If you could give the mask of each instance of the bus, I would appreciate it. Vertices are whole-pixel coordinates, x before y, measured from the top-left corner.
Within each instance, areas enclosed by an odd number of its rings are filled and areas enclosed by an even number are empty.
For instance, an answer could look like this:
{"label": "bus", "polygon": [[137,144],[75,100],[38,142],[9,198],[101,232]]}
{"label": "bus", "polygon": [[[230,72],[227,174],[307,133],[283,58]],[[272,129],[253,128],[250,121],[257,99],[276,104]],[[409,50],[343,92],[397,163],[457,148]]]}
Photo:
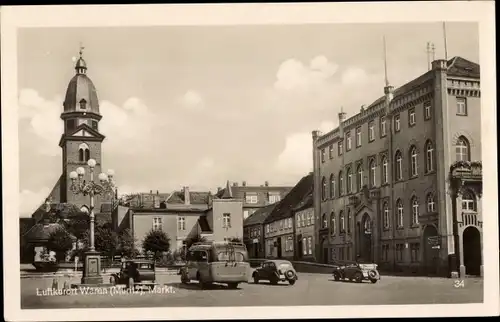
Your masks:
{"label": "bus", "polygon": [[187,253],[185,266],[180,270],[181,280],[182,284],[187,284],[193,281],[198,281],[201,288],[207,288],[213,283],[218,283],[227,284],[229,288],[236,289],[239,283],[248,283],[250,268],[246,246],[242,243],[230,242],[203,242],[193,244],[189,249]]}

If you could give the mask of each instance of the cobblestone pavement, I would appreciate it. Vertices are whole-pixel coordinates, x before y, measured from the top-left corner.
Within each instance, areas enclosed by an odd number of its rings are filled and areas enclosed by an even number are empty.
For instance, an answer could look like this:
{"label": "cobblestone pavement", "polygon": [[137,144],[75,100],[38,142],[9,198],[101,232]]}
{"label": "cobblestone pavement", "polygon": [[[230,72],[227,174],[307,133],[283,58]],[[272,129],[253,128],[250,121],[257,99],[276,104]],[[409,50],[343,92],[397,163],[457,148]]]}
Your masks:
{"label": "cobblestone pavement", "polygon": [[[64,308],[156,307],[183,306],[269,306],[326,305],[428,304],[467,303],[479,303],[483,301],[483,279],[465,279],[463,285],[454,285],[455,280],[442,278],[382,276],[381,280],[374,284],[367,282],[359,284],[351,282],[335,282],[330,275],[301,273],[296,284],[292,286],[286,283],[271,285],[265,282],[242,284],[235,290],[228,289],[225,285],[215,285],[210,289],[201,291],[196,282],[188,285],[182,285],[179,280],[179,276],[165,275],[158,276],[159,288],[160,293],[113,293],[109,289],[107,294],[90,295],[81,294],[42,296],[36,294],[44,289],[52,287],[52,278],[21,279],[21,305],[23,309]],[[60,288],[64,282],[79,283],[79,278],[67,279],[62,278],[59,282]]]}

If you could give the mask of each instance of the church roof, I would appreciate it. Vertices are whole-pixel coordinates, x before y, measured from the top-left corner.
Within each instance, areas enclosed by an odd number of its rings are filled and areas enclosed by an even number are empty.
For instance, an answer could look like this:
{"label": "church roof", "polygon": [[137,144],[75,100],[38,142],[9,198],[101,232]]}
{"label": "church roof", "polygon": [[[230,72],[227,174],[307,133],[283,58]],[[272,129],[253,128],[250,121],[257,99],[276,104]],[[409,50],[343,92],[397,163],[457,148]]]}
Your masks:
{"label": "church roof", "polygon": [[[91,79],[86,74],[86,63],[82,57],[80,57],[75,66],[76,74],[70,81],[67,88],[65,99],[63,104],[65,113],[72,112],[87,112],[99,114],[99,104],[97,95],[97,91]],[[81,103],[85,102],[85,109],[81,109]]]}
{"label": "church roof", "polygon": [[252,214],[247,218],[244,221],[243,226],[245,227],[253,225],[262,224],[272,212],[278,203],[275,203],[268,205],[258,209]]}

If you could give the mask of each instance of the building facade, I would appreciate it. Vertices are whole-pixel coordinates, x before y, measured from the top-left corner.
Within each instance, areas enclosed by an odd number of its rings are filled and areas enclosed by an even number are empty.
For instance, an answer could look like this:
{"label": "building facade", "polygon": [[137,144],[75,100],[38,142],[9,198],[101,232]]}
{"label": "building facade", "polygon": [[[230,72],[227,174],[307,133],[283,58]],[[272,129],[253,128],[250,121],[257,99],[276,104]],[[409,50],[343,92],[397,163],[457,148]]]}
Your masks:
{"label": "building facade", "polygon": [[295,209],[304,199],[311,190],[313,185],[313,174],[311,173],[301,179],[280,202],[278,202],[272,212],[264,221],[265,254],[266,258],[279,258],[294,259],[295,255],[295,225],[294,221],[295,213]]}
{"label": "building facade", "polygon": [[235,238],[243,240],[243,200],[233,197],[229,183],[222,194],[214,196],[209,192],[198,192],[190,191],[189,187],[185,187],[180,191],[175,191],[171,193],[163,193],[150,191],[150,193],[139,193],[134,195],[124,204],[118,207],[118,210],[113,213],[113,223],[117,230],[130,229],[135,239],[136,249],[141,252],[144,239],[151,230],[160,230],[165,232],[170,239],[170,252],[182,249],[188,239],[202,237],[210,241],[223,241]]}
{"label": "building facade", "polygon": [[295,209],[295,214],[294,218],[295,226],[295,259],[302,261],[316,261],[315,252],[315,226],[313,202],[313,191],[311,190],[304,199]]}
{"label": "building facade", "polygon": [[243,239],[246,246],[250,258],[265,258],[265,253],[264,222],[274,209],[277,203],[275,203],[263,207],[259,209],[252,214],[244,220],[243,227],[244,231],[243,235]]}
{"label": "building facade", "polygon": [[[240,186],[237,182],[233,182],[231,186],[232,193],[235,198],[243,200],[243,207],[244,219],[248,218],[249,216],[262,207],[275,203],[283,199],[292,187],[280,186],[270,186],[267,180],[263,185],[257,186],[249,186],[244,180]],[[222,195],[227,187],[223,189],[219,187],[216,195]]]}
{"label": "building facade", "polygon": [[481,187],[481,175],[476,168],[474,177],[471,164],[480,164],[481,155],[480,92],[479,65],[458,57],[448,60],[433,61],[431,70],[399,88],[395,89],[387,82],[383,96],[348,120],[343,112],[339,113],[339,127],[325,135],[313,130],[314,197],[316,256],[324,263],[339,260],[360,260],[376,262],[381,269],[418,273],[443,275],[458,271],[481,274],[482,268],[482,219],[480,203],[481,195],[476,188],[460,188],[453,198],[449,177],[457,160],[468,166],[468,181],[461,186]]}

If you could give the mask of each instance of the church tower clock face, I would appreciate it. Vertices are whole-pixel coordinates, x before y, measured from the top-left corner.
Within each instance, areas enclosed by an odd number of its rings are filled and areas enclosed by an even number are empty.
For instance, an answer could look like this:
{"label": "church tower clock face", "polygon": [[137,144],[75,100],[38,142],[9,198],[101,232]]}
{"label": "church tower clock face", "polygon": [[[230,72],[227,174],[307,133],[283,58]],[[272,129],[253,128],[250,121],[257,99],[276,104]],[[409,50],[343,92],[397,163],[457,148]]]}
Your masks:
{"label": "church tower clock face", "polygon": [[[66,92],[61,118],[64,123],[64,131],[61,137],[59,144],[63,151],[62,156],[62,165],[63,171],[61,179],[60,191],[61,195],[61,202],[66,202],[74,204],[81,208],[84,207],[88,208],[88,197],[75,194],[71,191],[71,181],[69,174],[73,171],[82,166],[85,170],[85,175],[84,179],[88,181],[90,178],[90,170],[87,163],[88,159],[95,159],[97,164],[94,169],[95,179],[102,170],[102,143],[105,138],[99,131],[99,123],[102,118],[99,107],[99,102],[96,88],[87,74],[87,64],[83,57],[82,48],[80,51],[80,56],[75,65],[75,74],[69,82]],[[95,207],[98,212],[103,201],[103,197],[98,196],[95,199]]]}

